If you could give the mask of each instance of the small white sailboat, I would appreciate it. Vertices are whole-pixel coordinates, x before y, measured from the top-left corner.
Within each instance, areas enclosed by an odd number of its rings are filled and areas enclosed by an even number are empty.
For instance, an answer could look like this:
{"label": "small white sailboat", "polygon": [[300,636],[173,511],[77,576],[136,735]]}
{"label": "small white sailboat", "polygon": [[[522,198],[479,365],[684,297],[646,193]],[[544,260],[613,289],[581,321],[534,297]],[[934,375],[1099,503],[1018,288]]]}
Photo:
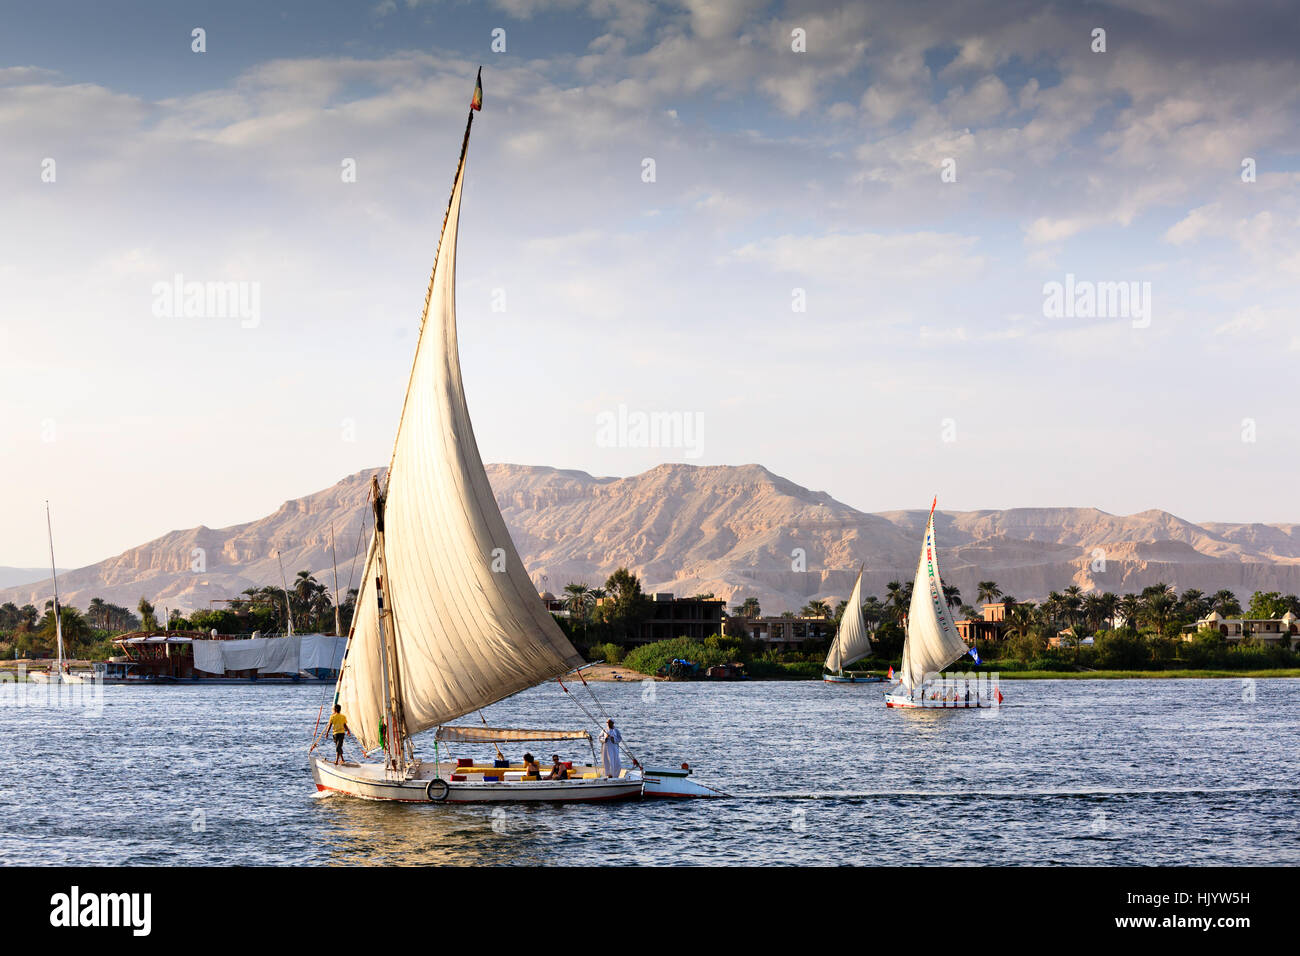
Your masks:
{"label": "small white sailboat", "polygon": [[[475,112],[482,106],[480,70],[426,297],[415,357],[385,485],[372,478],[374,527],[334,698],[364,755],[383,749],[383,761],[337,762],[331,757],[311,756],[311,771],[317,788],[371,799],[410,802],[603,801],[651,795],[716,795],[716,791],[696,794],[682,772],[665,772],[652,779],[632,758],[630,767],[598,765],[591,734],[584,730],[547,730],[454,725],[450,722],[517,693],[578,669],[584,662],[542,602],[511,539],[482,464],[463,391],[455,314],[455,261],[467,146]],[[455,745],[529,744],[544,741],[590,745],[593,763],[578,766],[566,761],[564,779],[543,779],[519,762],[451,757]],[[434,759],[416,757],[412,736],[433,728]]]}
{"label": "small white sailboat", "polygon": [[53,613],[55,625],[57,649],[56,663],[48,670],[31,672],[28,676],[31,681],[38,683],[77,684],[85,682],[85,675],[72,673],[64,658],[64,644],[61,623],[61,608],[58,595],[57,573],[53,546],[49,502],[46,500],[47,528],[51,560],[52,578],[54,595],[53,602]]}
{"label": "small white sailboat", "polygon": [[997,687],[981,680],[973,682],[940,679],[941,672],[969,652],[969,648],[960,636],[952,619],[944,595],[939,570],[935,540],[934,515],[937,496],[931,507],[909,607],[901,670],[898,681],[885,696],[886,706],[893,708],[948,708],[991,707],[1001,703],[1001,692]]}
{"label": "small white sailboat", "polygon": [[830,683],[868,683],[881,682],[883,678],[860,672],[844,671],[847,666],[872,654],[872,647],[861,607],[862,568],[859,574],[844,611],[838,630],[830,648],[824,667],[823,681]]}

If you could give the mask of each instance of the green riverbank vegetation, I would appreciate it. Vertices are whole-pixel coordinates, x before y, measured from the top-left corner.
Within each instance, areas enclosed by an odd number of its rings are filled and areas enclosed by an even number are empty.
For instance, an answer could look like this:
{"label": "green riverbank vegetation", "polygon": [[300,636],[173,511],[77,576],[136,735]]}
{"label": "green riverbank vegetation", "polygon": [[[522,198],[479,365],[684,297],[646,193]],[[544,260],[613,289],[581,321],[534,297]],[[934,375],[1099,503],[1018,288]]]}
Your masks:
{"label": "green riverbank vegetation", "polygon": [[[974,643],[984,670],[1022,678],[1273,676],[1300,677],[1300,655],[1295,634],[1249,634],[1230,641],[1215,627],[1198,628],[1197,623],[1215,611],[1224,619],[1278,620],[1288,613],[1300,615],[1300,596],[1256,591],[1244,608],[1232,590],[1222,589],[1213,594],[1157,584],[1137,593],[1084,592],[1073,585],[1038,602],[1020,601],[1004,592],[991,580],[976,585],[980,604],[1002,604],[1005,620],[976,629],[995,636]],[[734,633],[712,635],[702,640],[680,637],[632,647],[624,639],[645,612],[638,580],[623,569],[599,591],[572,584],[566,590],[573,613],[562,624],[590,660],[603,659],[648,674],[664,673],[675,659],[691,661],[701,676],[712,665],[739,663],[755,679],[817,679],[847,602],[833,609],[821,601],[812,601],[799,612],[802,619],[824,618],[825,627],[810,627],[811,636],[795,650],[779,650],[746,636],[745,622],[762,616],[757,598],[745,598],[724,615],[735,621]],[[870,595],[861,607],[872,636],[874,654],[854,667],[879,673],[900,665],[912,584],[889,582],[883,599]],[[981,612],[963,602],[958,588],[945,585],[945,597],[956,618],[981,620]],[[610,610],[587,595],[621,595]],[[953,665],[955,670],[974,670],[974,661],[970,657]]]}
{"label": "green riverbank vegetation", "polygon": [[[295,633],[334,633],[335,624],[333,595],[307,571],[300,571],[287,590],[279,584],[246,589],[240,597],[226,602],[223,608],[197,610],[186,616],[178,610],[171,610],[164,629],[157,606],[142,595],[134,611],[95,597],[84,611],[70,605],[60,604],[60,615],[66,655],[69,659],[104,660],[118,652],[111,640],[118,635],[140,632],[177,631],[217,632],[223,635],[249,634],[258,631],[268,636],[285,633],[290,613]],[[46,601],[43,610],[29,604],[20,607],[11,602],[0,605],[0,659],[54,657],[57,643],[52,599]],[[342,634],[350,626],[357,592],[350,588],[338,610]]]}

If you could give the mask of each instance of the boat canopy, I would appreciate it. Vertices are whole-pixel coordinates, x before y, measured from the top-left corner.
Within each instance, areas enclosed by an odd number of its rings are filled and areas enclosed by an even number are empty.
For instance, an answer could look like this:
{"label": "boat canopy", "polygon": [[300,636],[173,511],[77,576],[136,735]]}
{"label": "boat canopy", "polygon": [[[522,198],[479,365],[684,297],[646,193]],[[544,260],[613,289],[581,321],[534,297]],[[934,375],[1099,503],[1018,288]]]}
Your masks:
{"label": "boat canopy", "polygon": [[436,733],[436,740],[443,741],[474,743],[485,743],[592,739],[586,730],[557,730],[500,728],[465,726],[441,726]]}

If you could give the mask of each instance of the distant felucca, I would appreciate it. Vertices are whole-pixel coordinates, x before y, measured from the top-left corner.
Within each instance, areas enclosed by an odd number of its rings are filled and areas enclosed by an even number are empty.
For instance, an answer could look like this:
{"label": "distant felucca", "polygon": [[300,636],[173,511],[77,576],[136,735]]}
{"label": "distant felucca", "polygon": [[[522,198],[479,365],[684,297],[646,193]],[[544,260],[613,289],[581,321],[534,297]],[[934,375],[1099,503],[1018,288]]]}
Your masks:
{"label": "distant felucca", "polygon": [[[511,539],[484,469],[468,413],[459,360],[455,308],[455,261],[467,146],[475,112],[482,107],[480,70],[426,298],[413,366],[384,487],[372,477],[374,528],[334,699],[364,753],[383,748],[385,760],[341,763],[313,755],[310,766],[317,788],[371,799],[410,802],[595,801],[651,795],[712,797],[716,792],[686,780],[689,768],[664,772],[621,767],[609,775],[594,761],[586,767],[570,767],[566,779],[539,779],[534,769],[499,759],[480,765],[469,759],[438,759],[452,744],[491,745],[548,741],[593,742],[589,731],[450,726],[448,722],[583,666],[584,662],[542,602]],[[433,762],[416,758],[411,736],[435,727]]]}
{"label": "distant felucca", "polygon": [[[1000,690],[981,681],[971,682],[943,681],[940,677],[941,672],[969,652],[969,648],[959,634],[949,612],[940,577],[935,540],[934,514],[937,496],[931,506],[909,607],[901,670],[898,681],[885,696],[886,706],[897,708],[957,708],[994,706],[1002,701]],[[986,694],[996,695],[994,700],[989,699]]]}
{"label": "distant felucca", "polygon": [[831,683],[866,683],[881,682],[884,678],[861,672],[846,672],[843,668],[873,653],[870,638],[862,612],[861,601],[862,568],[859,574],[842,616],[840,624],[824,665],[823,681]]}
{"label": "distant felucca", "polygon": [[61,623],[61,609],[58,596],[57,577],[53,545],[49,504],[46,500],[47,528],[51,561],[52,578],[54,595],[53,602],[53,614],[56,634],[57,650],[56,663],[47,671],[35,671],[28,674],[29,679],[38,683],[50,683],[75,684],[84,683],[86,679],[85,675],[72,673],[64,657],[64,644]]}

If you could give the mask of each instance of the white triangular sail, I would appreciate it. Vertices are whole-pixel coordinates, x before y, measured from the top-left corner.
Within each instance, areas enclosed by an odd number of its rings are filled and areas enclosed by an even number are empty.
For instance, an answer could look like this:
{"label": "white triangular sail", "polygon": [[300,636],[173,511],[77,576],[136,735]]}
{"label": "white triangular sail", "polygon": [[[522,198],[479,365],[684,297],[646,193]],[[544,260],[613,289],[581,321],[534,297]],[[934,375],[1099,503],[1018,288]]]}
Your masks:
{"label": "white triangular sail", "polygon": [[836,637],[831,646],[825,665],[826,670],[831,673],[838,673],[845,667],[871,654],[872,648],[861,606],[862,571],[860,570],[856,583],[845,608]]}
{"label": "white triangular sail", "polygon": [[943,593],[935,545],[934,508],[932,504],[913,589],[908,615],[901,674],[902,687],[910,692],[915,691],[927,677],[940,672],[968,652],[967,646],[960,636],[951,617]]}
{"label": "white triangular sail", "polygon": [[[464,173],[463,151],[430,284],[420,335],[385,490],[384,533],[387,576],[383,589],[397,648],[400,696],[408,735],[439,725],[578,667],[583,661],[544,606],[511,540],[485,472],[473,432],[462,385],[454,306],[457,233]],[[376,579],[380,566],[373,538],[357,600],[353,629],[336,695],[354,735],[366,750],[378,747],[386,703]]]}

